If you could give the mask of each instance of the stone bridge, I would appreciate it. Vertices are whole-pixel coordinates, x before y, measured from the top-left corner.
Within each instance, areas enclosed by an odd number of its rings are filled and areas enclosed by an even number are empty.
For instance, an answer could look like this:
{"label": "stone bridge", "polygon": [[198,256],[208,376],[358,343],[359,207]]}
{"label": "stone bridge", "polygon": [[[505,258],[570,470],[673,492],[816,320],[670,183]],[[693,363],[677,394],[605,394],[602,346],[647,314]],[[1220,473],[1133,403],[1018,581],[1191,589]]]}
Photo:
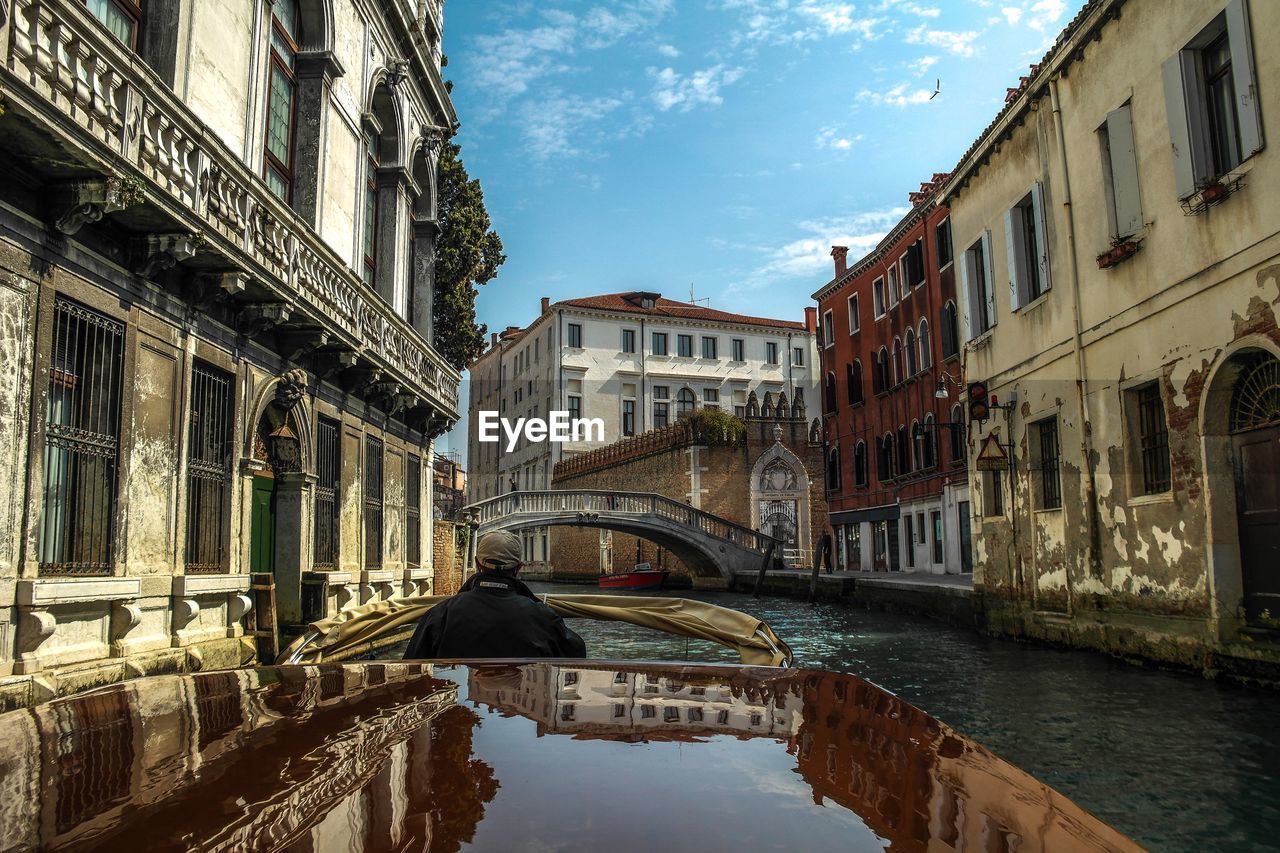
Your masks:
{"label": "stone bridge", "polygon": [[603,528],[637,536],[665,548],[685,563],[698,578],[731,580],[735,571],[758,570],[763,562],[781,555],[780,542],[775,538],[658,494],[588,490],[516,491],[472,505],[467,509],[478,524],[478,534],[496,530],[514,531],[547,526],[571,526]]}

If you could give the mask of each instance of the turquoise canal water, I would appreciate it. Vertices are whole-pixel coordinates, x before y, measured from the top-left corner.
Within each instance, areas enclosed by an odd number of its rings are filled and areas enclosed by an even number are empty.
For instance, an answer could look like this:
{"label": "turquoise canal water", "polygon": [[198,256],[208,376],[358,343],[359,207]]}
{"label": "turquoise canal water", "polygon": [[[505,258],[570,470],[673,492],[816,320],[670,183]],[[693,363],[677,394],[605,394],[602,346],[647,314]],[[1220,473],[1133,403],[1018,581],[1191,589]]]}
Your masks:
{"label": "turquoise canal water", "polygon": [[[1102,656],[989,638],[928,620],[832,604],[810,607],[801,601],[685,591],[678,594],[749,612],[767,621],[793,650],[800,665],[850,673],[880,684],[999,753],[1154,851],[1280,850],[1280,694],[1208,681],[1195,676],[1134,667]],[[736,655],[712,644],[673,638],[633,626],[574,619],[571,626],[585,637],[590,657],[715,661],[736,660]],[[595,590],[580,586],[534,583],[535,591],[579,594]]]}

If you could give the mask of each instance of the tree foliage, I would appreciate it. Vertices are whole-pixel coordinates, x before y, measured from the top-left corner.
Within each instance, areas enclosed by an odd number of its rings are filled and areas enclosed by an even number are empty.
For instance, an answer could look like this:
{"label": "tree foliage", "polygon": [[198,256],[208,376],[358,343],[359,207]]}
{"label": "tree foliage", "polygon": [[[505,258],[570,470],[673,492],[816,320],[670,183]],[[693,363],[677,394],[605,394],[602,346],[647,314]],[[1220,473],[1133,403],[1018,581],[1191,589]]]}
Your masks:
{"label": "tree foliage", "polygon": [[688,424],[697,440],[710,446],[737,446],[745,435],[745,425],[741,419],[717,407],[704,407],[682,415],[680,419]]}
{"label": "tree foliage", "polygon": [[492,229],[479,181],[470,178],[460,157],[460,147],[451,141],[445,143],[439,159],[437,212],[440,231],[436,245],[435,273],[434,336],[436,349],[451,364],[460,369],[465,367],[483,352],[487,327],[476,322],[476,288],[492,280],[506,259],[499,235]]}

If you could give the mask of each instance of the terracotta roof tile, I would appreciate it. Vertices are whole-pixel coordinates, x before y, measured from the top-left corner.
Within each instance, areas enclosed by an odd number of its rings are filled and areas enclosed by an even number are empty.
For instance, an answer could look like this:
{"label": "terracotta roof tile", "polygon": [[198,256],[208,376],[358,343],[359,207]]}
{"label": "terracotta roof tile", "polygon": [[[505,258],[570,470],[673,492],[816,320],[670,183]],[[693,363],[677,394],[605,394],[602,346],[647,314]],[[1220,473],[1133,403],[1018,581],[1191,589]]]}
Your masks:
{"label": "terracotta roof tile", "polygon": [[644,308],[638,302],[641,292],[623,292],[559,301],[556,305],[627,313],[657,317],[666,317],[699,321],[752,325],[804,331],[806,326],[801,322],[755,317],[722,311],[703,306],[657,297],[653,308]]}

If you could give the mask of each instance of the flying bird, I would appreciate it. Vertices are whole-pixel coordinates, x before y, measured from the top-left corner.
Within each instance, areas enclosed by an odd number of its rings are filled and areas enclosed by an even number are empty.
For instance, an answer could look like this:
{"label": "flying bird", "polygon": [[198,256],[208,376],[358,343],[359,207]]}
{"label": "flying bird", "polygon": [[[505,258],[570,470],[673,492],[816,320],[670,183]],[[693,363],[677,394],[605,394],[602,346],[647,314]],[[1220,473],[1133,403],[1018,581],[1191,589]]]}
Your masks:
{"label": "flying bird", "polygon": [[939,77],[936,82],[935,90],[929,95],[929,100],[932,100],[940,94],[941,86]]}

